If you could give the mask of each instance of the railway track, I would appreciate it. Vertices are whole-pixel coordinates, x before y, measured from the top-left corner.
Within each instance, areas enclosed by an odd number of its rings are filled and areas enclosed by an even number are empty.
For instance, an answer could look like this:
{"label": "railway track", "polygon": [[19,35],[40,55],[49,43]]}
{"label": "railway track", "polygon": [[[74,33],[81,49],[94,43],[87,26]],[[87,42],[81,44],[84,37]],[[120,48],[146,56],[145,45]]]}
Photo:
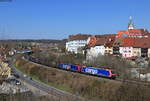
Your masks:
{"label": "railway track", "polygon": [[114,81],[117,81],[129,83],[135,84],[139,85],[150,86],[150,82],[139,81],[135,80],[129,80],[125,79],[127,80],[121,79],[117,79]]}
{"label": "railway track", "polygon": [[71,94],[71,93],[60,90],[51,86],[45,84],[38,81],[29,79],[25,77],[24,78],[24,74],[16,69],[17,68],[13,66],[11,62],[11,67],[15,72],[16,73],[21,77],[21,79],[25,81],[29,84],[45,92],[47,92],[47,93],[56,97],[59,99],[60,99],[60,101],[63,99],[63,101],[64,101],[65,98],[65,101],[91,101],[86,99],[85,99],[79,96]]}
{"label": "railway track", "polygon": [[[92,75],[89,75],[95,78],[100,78],[111,81],[122,82],[129,83],[142,85],[146,86],[150,86],[150,82],[139,81],[135,80],[121,79],[117,78],[113,80],[114,79],[110,79],[96,76]],[[49,67],[45,65],[35,62],[32,61],[25,58],[23,58],[33,63],[44,66],[44,68],[56,68],[54,67]],[[76,72],[76,73],[80,74],[84,74],[82,73]],[[67,71],[70,72],[74,72],[72,71]],[[88,75],[90,74],[86,74],[84,75]],[[58,69],[57,67],[56,69]]]}

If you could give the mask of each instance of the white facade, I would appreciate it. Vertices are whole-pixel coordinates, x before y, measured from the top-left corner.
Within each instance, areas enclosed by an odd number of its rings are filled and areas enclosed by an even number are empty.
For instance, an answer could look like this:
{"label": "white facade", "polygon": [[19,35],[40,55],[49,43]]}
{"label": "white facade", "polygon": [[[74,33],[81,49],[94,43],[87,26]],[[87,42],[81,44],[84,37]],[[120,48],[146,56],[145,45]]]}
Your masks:
{"label": "white facade", "polygon": [[91,48],[87,50],[87,59],[91,59],[98,56],[99,55],[104,55],[105,53],[105,48],[102,44],[101,46],[97,46],[91,47]]}
{"label": "white facade", "polygon": [[124,49],[123,47],[119,47],[119,53],[122,54]]}
{"label": "white facade", "polygon": [[119,53],[123,56],[121,57],[128,58],[133,57],[133,56],[137,57],[141,56],[141,48],[129,47],[119,47]]}
{"label": "white facade", "polygon": [[66,50],[70,52],[79,53],[79,48],[83,47],[87,44],[87,40],[70,40],[72,41],[68,41],[66,44]]}
{"label": "white facade", "polygon": [[121,53],[124,58],[128,58],[133,56],[133,47],[122,47],[121,49],[122,53]]}
{"label": "white facade", "polygon": [[150,81],[150,73],[145,73],[147,74],[142,74],[138,75],[141,77],[139,78],[146,81]]}

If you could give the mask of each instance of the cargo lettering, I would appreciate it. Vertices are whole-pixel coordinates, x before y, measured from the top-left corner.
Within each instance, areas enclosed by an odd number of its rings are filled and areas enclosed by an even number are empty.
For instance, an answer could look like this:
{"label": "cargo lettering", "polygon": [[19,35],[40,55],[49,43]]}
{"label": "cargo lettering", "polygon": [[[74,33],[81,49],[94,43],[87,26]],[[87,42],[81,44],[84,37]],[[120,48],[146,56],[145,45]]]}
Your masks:
{"label": "cargo lettering", "polygon": [[68,69],[70,69],[70,66],[68,65],[63,65],[63,68]]}
{"label": "cargo lettering", "polygon": [[97,70],[91,69],[85,69],[86,72],[92,74],[97,74]]}

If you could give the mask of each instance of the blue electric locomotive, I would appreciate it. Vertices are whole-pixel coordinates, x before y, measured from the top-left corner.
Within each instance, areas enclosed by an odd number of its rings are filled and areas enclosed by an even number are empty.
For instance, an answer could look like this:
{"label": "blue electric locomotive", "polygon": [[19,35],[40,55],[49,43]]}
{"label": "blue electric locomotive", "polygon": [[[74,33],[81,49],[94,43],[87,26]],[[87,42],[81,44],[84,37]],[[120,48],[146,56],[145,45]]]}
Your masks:
{"label": "blue electric locomotive", "polygon": [[116,78],[116,74],[113,73],[112,70],[108,69],[104,69],[93,67],[83,67],[81,70],[81,72],[94,75],[100,76],[104,77],[111,78],[115,79]]}
{"label": "blue electric locomotive", "polygon": [[113,70],[109,69],[104,69],[93,67],[89,67],[77,65],[67,64],[65,64],[62,63],[58,65],[59,68],[68,70],[81,72],[84,73],[98,76],[110,78],[115,79],[116,78],[116,74],[111,71]]}

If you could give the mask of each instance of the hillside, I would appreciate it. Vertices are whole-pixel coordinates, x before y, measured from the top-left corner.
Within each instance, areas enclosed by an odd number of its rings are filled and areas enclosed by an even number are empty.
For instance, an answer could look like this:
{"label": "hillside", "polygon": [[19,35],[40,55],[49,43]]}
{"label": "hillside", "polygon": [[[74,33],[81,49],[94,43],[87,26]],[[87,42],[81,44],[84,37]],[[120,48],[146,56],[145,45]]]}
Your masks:
{"label": "hillside", "polygon": [[62,90],[70,92],[74,94],[79,95],[88,99],[90,99],[93,101],[136,101],[149,101],[150,99],[149,95],[148,95],[150,92],[150,88],[140,85],[136,85],[125,83],[120,83],[113,81],[106,80],[99,78],[101,79],[94,78],[89,76],[85,76],[81,74],[68,72],[66,71],[60,70],[39,65],[22,59],[18,59],[15,63],[18,69],[26,73],[31,76],[35,79],[43,82],[49,85],[51,85]]}

